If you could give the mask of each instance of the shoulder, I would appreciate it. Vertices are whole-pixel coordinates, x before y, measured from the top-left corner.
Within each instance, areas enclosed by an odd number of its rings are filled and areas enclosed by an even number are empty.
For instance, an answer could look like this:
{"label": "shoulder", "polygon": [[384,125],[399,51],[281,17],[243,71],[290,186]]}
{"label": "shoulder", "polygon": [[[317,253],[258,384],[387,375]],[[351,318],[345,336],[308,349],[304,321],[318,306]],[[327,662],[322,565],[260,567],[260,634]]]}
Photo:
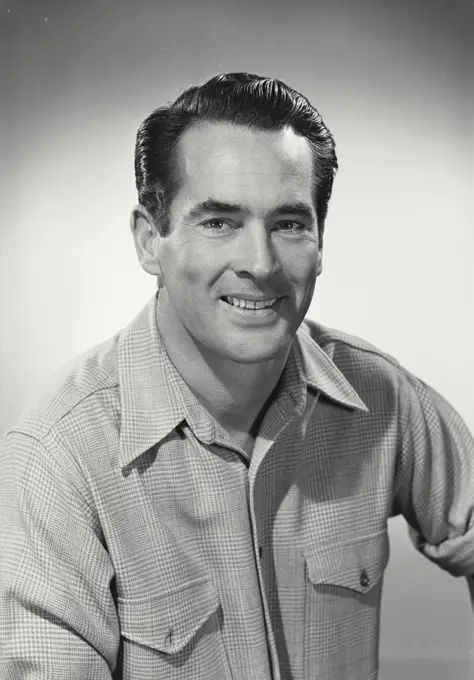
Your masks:
{"label": "shoulder", "polygon": [[103,408],[105,402],[118,394],[117,348],[120,332],[116,335],[83,353],[62,367],[41,386],[39,395],[33,397],[6,434],[17,432],[40,441],[46,438],[51,431],[65,421],[69,421],[72,427],[81,427],[81,420],[86,419],[92,421],[94,412]]}
{"label": "shoulder", "polygon": [[314,340],[324,351],[332,356],[333,360],[336,359],[340,361],[345,359],[363,363],[375,363],[389,372],[403,370],[396,358],[366,340],[354,335],[305,319],[303,325],[302,330]]}
{"label": "shoulder", "polygon": [[364,400],[369,399],[371,395],[382,390],[386,393],[391,393],[396,399],[400,389],[405,389],[406,380],[409,375],[396,358],[366,340],[354,335],[305,319],[301,331],[326,353],[337,368],[352,385]]}

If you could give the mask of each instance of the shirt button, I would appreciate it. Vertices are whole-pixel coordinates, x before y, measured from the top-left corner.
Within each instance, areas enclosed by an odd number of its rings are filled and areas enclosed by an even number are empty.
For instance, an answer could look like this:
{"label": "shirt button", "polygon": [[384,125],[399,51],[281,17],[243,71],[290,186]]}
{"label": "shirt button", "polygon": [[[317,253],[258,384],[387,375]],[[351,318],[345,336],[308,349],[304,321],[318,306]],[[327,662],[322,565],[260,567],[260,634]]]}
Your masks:
{"label": "shirt button", "polygon": [[259,546],[258,553],[259,551],[259,557],[261,560],[263,552],[262,546]]}
{"label": "shirt button", "polygon": [[165,639],[165,643],[168,647],[169,646],[172,644],[173,640],[173,630],[174,629],[170,628]]}
{"label": "shirt button", "polygon": [[360,575],[360,582],[361,586],[365,588],[369,586],[371,581],[369,576],[366,570],[363,570]]}

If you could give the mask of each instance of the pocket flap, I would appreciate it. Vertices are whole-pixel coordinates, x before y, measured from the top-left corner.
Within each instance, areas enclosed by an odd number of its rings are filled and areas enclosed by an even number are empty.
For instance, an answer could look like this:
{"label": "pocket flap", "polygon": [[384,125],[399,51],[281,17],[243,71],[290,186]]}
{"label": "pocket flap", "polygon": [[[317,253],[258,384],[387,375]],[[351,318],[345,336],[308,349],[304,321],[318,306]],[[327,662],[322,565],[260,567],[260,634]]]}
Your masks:
{"label": "pocket flap", "polygon": [[387,565],[389,556],[389,546],[388,535],[386,531],[374,535],[342,544],[334,544],[305,552],[305,556],[308,578],[314,584],[334,585],[346,588],[362,593],[370,591],[381,578]]}
{"label": "pocket flap", "polygon": [[149,598],[133,599],[124,599],[119,597],[117,602],[122,636],[138,643],[167,654],[173,654],[181,650],[194,636],[207,620],[217,609],[219,605],[219,598],[211,582],[206,578],[201,578],[195,581],[188,583],[176,590]]}

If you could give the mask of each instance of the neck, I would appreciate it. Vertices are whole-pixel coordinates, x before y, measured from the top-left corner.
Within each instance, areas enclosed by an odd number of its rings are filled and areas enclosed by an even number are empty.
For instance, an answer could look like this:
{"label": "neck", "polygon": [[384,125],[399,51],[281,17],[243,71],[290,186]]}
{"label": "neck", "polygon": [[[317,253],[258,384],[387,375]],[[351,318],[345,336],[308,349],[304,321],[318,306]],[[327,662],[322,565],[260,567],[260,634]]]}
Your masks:
{"label": "neck", "polygon": [[271,360],[259,363],[243,364],[219,355],[194,339],[179,323],[172,314],[166,314],[166,304],[157,304],[157,319],[163,344],[172,362],[186,383],[199,401],[219,424],[232,435],[252,438],[265,410],[266,403],[276,386],[283,371],[290,350]]}

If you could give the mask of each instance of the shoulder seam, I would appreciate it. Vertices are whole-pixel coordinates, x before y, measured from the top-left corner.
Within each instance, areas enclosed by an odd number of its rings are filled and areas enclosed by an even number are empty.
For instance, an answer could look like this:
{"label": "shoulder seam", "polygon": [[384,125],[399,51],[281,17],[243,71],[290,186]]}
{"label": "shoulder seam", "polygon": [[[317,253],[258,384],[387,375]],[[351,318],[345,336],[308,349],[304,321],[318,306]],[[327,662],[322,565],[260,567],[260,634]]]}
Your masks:
{"label": "shoulder seam", "polygon": [[52,430],[78,406],[92,396],[98,393],[118,387],[120,383],[116,382],[115,384],[102,387],[88,393],[77,401],[64,413],[57,419],[52,422],[49,428],[39,437],[31,434],[21,427],[21,421],[13,424],[6,432],[6,437],[11,433],[18,433],[31,438],[45,446],[42,443],[45,438],[50,434]]}
{"label": "shoulder seam", "polygon": [[401,370],[401,365],[393,356],[382,351],[375,347],[371,346],[367,343],[368,346],[363,347],[350,341],[349,339],[339,336],[338,331],[332,331],[336,334],[331,336],[330,331],[324,330],[320,335],[321,340],[327,339],[329,345],[330,344],[340,343],[355,350],[374,355],[383,359],[396,368]]}

